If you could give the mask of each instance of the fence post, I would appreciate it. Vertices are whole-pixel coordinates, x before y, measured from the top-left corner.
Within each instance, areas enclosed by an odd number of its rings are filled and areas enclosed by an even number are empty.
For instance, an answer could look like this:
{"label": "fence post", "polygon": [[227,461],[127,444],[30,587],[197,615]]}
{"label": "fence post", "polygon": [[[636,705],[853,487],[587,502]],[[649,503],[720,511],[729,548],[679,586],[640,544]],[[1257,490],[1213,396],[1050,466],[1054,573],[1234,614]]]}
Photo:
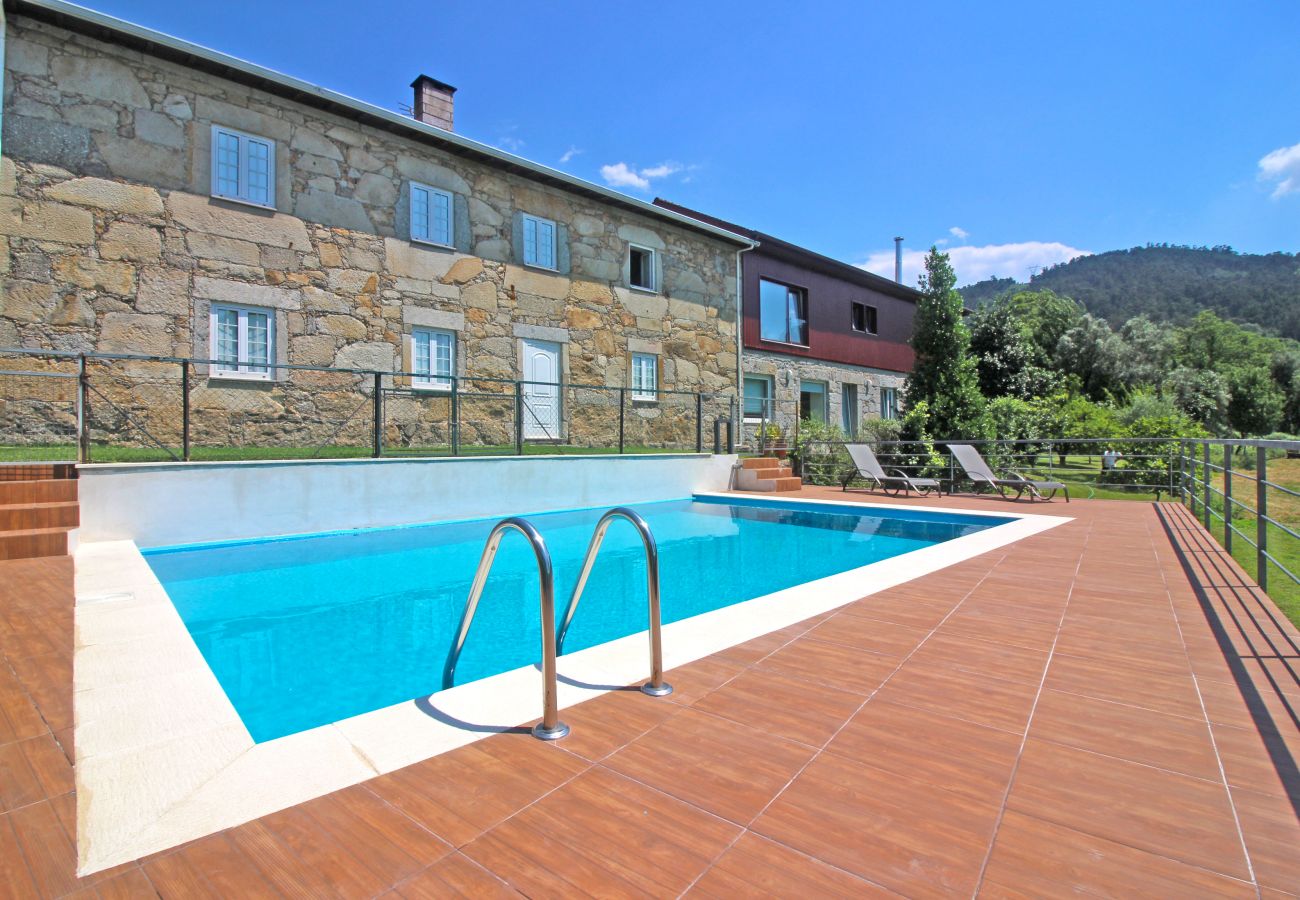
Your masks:
{"label": "fence post", "polygon": [[625,421],[626,399],[626,388],[620,387],[618,390],[619,414],[618,423],[618,450],[619,454],[625,453]]}
{"label": "fence post", "polygon": [[1212,531],[1211,496],[1211,451],[1209,441],[1205,440],[1203,444],[1202,462],[1203,468],[1203,512],[1204,526],[1207,531]]}
{"label": "fence post", "polygon": [[191,460],[191,429],[190,418],[191,414],[190,397],[190,372],[191,366],[188,360],[181,361],[182,419],[182,459],[187,462]]}
{"label": "fence post", "polygon": [[90,432],[88,402],[88,378],[85,353],[78,356],[77,426],[78,434],[78,462],[87,463],[91,461],[90,442]]}
{"label": "fence post", "polygon": [[1267,527],[1267,450],[1262,446],[1257,448],[1256,472],[1257,482],[1256,508],[1257,512],[1257,531],[1256,535],[1257,553],[1257,567],[1256,580],[1261,589],[1268,592],[1267,551],[1268,532]]}
{"label": "fence post", "polygon": [[695,395],[696,417],[696,453],[702,453],[704,445],[702,419],[702,393],[697,391]]}
{"label": "fence post", "polygon": [[524,441],[523,426],[524,421],[523,408],[523,382],[515,381],[515,422],[516,444],[516,456],[523,456]]}
{"label": "fence post", "polygon": [[459,407],[459,376],[453,376],[451,380],[452,391],[450,400],[451,404],[451,451],[453,456],[459,456],[460,405]]}
{"label": "fence post", "polygon": [[382,393],[382,381],[383,373],[376,370],[373,374],[373,419],[372,442],[372,457],[377,458],[381,457],[383,452],[383,441],[382,436],[384,421],[384,417]]}
{"label": "fence post", "polygon": [[1225,530],[1223,546],[1226,552],[1231,556],[1233,539],[1232,528],[1232,471],[1231,473],[1233,447],[1229,444],[1224,444],[1224,526]]}

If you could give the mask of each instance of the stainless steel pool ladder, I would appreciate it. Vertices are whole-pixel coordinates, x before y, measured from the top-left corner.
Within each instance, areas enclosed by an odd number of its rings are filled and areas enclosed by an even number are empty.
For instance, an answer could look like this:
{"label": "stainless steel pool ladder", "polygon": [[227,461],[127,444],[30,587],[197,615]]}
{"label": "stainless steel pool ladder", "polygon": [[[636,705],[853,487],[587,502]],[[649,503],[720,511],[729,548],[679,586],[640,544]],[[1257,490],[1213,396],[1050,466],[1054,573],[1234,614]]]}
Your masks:
{"label": "stainless steel pool ladder", "polygon": [[457,638],[444,670],[443,688],[450,688],[454,683],[455,667],[464,644],[489,572],[505,533],[510,530],[517,530],[529,541],[537,561],[540,585],[543,692],[543,719],[531,729],[534,736],[543,740],[556,740],[567,735],[571,729],[558,719],[553,567],[549,552],[541,535],[532,524],[522,518],[510,517],[499,522],[490,533],[479,562],[465,609],[462,616]]}
{"label": "stainless steel pool ladder", "polygon": [[558,638],[559,653],[563,653],[563,644],[594,563],[609,527],[617,517],[625,519],[637,529],[645,549],[647,572],[647,585],[649,609],[649,629],[651,678],[640,690],[651,696],[663,696],[672,693],[672,685],[663,682],[659,569],[657,546],[649,525],[641,515],[627,507],[617,507],[606,512],[599,521],[591,539],[581,572],[568,605]]}

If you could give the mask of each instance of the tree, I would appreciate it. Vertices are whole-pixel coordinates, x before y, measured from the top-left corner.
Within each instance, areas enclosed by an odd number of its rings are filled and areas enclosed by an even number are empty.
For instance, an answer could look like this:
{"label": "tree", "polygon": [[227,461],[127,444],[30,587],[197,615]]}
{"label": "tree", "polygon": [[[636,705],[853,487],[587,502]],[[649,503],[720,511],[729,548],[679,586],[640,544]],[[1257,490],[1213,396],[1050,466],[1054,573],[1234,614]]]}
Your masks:
{"label": "tree", "polygon": [[1083,308],[1071,298],[1059,295],[1050,290],[1022,291],[1008,295],[1005,301],[1012,314],[1021,325],[1028,339],[1036,345],[1043,360],[1051,360],[1062,336],[1078,324],[1084,313]]}
{"label": "tree", "polygon": [[1261,367],[1235,369],[1229,375],[1229,387],[1231,395],[1227,411],[1229,424],[1243,435],[1264,435],[1276,431],[1281,423],[1284,410],[1285,398],[1272,379],[1269,371]]}
{"label": "tree", "polygon": [[920,280],[921,297],[917,304],[912,341],[916,359],[913,371],[908,381],[907,401],[910,408],[925,402],[928,409],[928,432],[939,437],[973,437],[979,435],[982,404],[975,361],[970,352],[970,335],[963,321],[963,302],[955,287],[955,276],[947,255],[932,247],[926,257],[925,271]]}
{"label": "tree", "polygon": [[1230,396],[1227,383],[1217,372],[1198,370],[1183,366],[1166,375],[1163,387],[1180,410],[1197,421],[1215,431],[1220,431],[1224,429]]}
{"label": "tree", "polygon": [[1090,399],[1101,400],[1114,393],[1123,393],[1125,388],[1124,364],[1127,353],[1123,340],[1115,334],[1104,320],[1085,314],[1076,325],[1062,335],[1056,348],[1055,363],[1057,370],[1076,374],[1082,379],[1083,391]]}
{"label": "tree", "polygon": [[1149,386],[1158,387],[1166,374],[1172,352],[1172,343],[1169,329],[1154,322],[1144,314],[1129,319],[1123,326],[1120,333],[1126,346],[1126,357],[1124,361],[1125,379],[1130,388]]}

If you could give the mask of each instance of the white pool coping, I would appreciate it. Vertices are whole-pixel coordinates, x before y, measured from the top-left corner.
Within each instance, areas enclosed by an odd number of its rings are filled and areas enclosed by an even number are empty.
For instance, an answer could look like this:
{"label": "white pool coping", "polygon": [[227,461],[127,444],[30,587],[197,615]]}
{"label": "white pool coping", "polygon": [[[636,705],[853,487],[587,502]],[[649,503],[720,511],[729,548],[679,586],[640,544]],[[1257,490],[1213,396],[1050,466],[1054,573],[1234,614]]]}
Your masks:
{"label": "white pool coping", "polygon": [[[426,759],[539,717],[542,676],[535,667],[526,667],[256,745],[201,654],[164,589],[132,540],[85,543],[77,548],[74,677],[78,875],[87,875],[272,813]],[[963,516],[1013,518],[1012,522],[663,626],[664,665],[671,669],[1068,522],[1066,516],[780,498],[785,503],[957,513]],[[566,708],[647,677],[647,636],[642,632],[559,658],[559,706]],[[735,494],[701,493],[696,496],[734,500]]]}

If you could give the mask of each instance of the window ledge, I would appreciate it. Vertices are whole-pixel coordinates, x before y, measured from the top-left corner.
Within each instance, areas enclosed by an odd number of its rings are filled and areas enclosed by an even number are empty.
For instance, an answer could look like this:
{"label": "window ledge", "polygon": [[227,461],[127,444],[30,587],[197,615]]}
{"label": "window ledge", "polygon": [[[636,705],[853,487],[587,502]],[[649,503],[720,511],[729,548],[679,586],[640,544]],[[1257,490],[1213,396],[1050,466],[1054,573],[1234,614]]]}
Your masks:
{"label": "window ledge", "polygon": [[807,350],[811,349],[809,344],[803,344],[774,340],[760,337],[760,343],[765,344],[769,344],[782,347],[787,347]]}
{"label": "window ledge", "polygon": [[452,244],[411,237],[410,242],[419,246],[445,250],[455,251],[456,247]]}
{"label": "window ledge", "polygon": [[522,267],[552,274],[561,274],[558,267],[552,267],[534,263],[523,262],[525,263],[521,263]]}
{"label": "window ledge", "polygon": [[634,291],[654,295],[659,295],[661,292],[656,288],[633,285],[629,284],[627,289]]}
{"label": "window ledge", "polygon": [[240,198],[216,194],[210,194],[210,199],[217,200],[222,202],[234,204],[259,210],[274,212],[278,211],[275,206],[271,206]]}
{"label": "window ledge", "polygon": [[208,376],[209,381],[223,381],[240,382],[263,383],[273,383],[277,380],[269,374],[238,373],[222,372],[210,372]]}
{"label": "window ledge", "polygon": [[413,391],[424,393],[443,394],[451,395],[452,391],[452,386],[446,386],[418,383],[414,383],[409,387]]}

